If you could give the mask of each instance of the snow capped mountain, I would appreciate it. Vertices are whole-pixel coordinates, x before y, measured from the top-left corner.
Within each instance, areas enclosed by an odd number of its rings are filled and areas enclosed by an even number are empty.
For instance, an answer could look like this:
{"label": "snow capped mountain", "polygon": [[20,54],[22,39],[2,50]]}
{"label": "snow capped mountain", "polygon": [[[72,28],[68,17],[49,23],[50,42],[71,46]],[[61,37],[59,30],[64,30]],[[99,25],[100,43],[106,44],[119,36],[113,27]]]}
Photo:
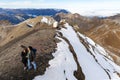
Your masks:
{"label": "snow capped mountain", "polygon": [[[59,30],[57,30],[57,34],[56,39],[57,37],[60,41],[61,42],[57,43],[57,47],[56,50],[58,50],[54,53],[53,54],[54,58],[53,59],[49,61],[50,66],[47,69],[44,75],[38,76],[37,76],[32,80],[120,80],[120,66],[116,65],[112,59],[104,49],[89,38],[74,30],[72,26],[71,26],[67,23],[65,24],[64,25],[64,29],[63,27]],[[79,74],[80,73],[83,75],[81,77],[76,76],[75,73],[77,70]],[[78,69],[79,68],[83,71],[81,72],[79,72]],[[72,48],[70,48],[71,46]],[[73,48],[73,50],[71,49]]]}

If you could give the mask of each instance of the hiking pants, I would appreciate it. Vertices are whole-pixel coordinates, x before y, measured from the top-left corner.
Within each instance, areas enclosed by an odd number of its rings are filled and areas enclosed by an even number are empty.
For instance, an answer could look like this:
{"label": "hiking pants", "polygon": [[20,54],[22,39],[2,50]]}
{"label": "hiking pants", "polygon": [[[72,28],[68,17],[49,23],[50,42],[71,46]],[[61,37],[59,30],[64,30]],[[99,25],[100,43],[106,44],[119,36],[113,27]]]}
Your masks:
{"label": "hiking pants", "polygon": [[36,64],[36,63],[37,62],[33,61],[30,63],[33,65],[34,69],[35,71],[37,67]]}
{"label": "hiking pants", "polygon": [[[28,69],[31,69],[33,64],[34,70],[36,70],[37,66],[36,67],[36,62],[34,61],[30,62],[30,59],[28,59]],[[32,64],[32,65],[31,66],[31,64]]]}
{"label": "hiking pants", "polygon": [[28,65],[28,70],[32,68],[30,61],[30,59],[28,59],[28,63],[27,67]]}

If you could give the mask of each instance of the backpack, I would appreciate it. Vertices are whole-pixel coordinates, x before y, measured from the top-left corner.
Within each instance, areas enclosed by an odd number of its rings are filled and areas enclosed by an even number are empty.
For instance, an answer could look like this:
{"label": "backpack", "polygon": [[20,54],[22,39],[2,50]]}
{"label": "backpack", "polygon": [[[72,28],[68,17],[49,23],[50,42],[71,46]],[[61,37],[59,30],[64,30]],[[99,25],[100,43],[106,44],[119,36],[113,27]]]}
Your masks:
{"label": "backpack", "polygon": [[31,56],[32,58],[36,58],[36,54],[37,50],[33,48],[31,51]]}
{"label": "backpack", "polygon": [[37,49],[34,48],[33,47],[32,52],[34,56],[35,58],[36,56]]}

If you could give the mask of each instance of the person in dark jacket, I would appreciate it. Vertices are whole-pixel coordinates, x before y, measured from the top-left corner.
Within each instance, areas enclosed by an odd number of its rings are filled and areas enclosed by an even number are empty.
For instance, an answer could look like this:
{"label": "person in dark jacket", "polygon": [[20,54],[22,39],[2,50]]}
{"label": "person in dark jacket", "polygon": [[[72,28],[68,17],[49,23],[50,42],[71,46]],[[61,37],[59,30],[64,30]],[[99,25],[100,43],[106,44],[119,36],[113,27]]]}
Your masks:
{"label": "person in dark jacket", "polygon": [[28,69],[27,68],[27,65],[28,61],[27,63],[28,58],[25,56],[27,56],[27,52],[28,52],[26,48],[25,50],[24,50],[21,52],[22,62],[24,65],[24,70]]}
{"label": "person in dark jacket", "polygon": [[28,69],[30,69],[32,64],[33,67],[35,71],[37,67],[36,64],[35,60],[36,56],[36,50],[32,48],[34,47],[30,46],[28,48],[28,52],[27,56],[28,60]]}
{"label": "person in dark jacket", "polygon": [[23,45],[20,46],[23,48],[23,51],[21,52],[22,62],[24,65],[24,69],[26,69],[30,70],[32,67],[32,65],[35,71],[37,67],[36,64],[35,60],[36,54],[36,49],[35,49],[31,46],[27,47]]}

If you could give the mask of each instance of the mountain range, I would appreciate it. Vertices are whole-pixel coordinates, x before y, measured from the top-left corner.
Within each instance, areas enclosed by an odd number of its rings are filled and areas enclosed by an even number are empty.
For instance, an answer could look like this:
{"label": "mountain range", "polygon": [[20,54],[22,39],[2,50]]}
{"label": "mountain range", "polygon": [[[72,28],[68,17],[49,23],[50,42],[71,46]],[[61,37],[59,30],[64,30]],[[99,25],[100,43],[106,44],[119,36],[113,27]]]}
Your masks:
{"label": "mountain range", "polygon": [[[6,21],[1,21],[0,28],[0,80],[120,80],[120,67],[119,38],[119,25],[120,27],[119,19],[118,15],[113,16],[104,18],[98,17],[86,17],[81,15],[77,13],[74,14],[70,13],[58,13],[53,16],[36,16],[35,18],[31,18],[17,24],[13,25]],[[30,46],[32,46],[37,49],[36,58],[37,68],[37,72],[32,69],[28,71],[23,70],[24,67],[21,62],[21,51],[24,50],[20,47],[21,45]]]}
{"label": "mountain range", "polygon": [[57,13],[63,12],[64,13],[69,13],[69,11],[62,9],[4,9],[0,8],[0,20],[7,20],[12,24],[17,24],[27,19],[36,17],[37,16],[53,16]]}

